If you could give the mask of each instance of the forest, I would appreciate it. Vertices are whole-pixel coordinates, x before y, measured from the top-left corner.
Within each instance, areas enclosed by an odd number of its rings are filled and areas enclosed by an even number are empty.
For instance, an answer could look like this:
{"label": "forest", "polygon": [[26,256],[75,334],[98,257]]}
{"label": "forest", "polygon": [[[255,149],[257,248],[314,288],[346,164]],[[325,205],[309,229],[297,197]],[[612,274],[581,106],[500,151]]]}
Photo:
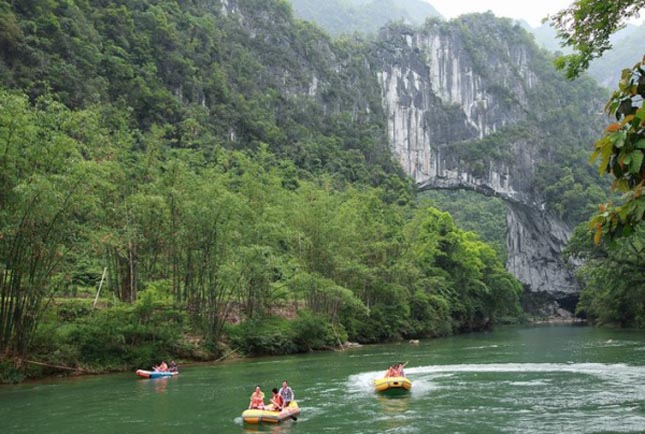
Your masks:
{"label": "forest", "polygon": [[[444,336],[521,320],[522,284],[504,269],[504,252],[498,237],[499,214],[486,211],[487,240],[457,225],[450,214],[437,208],[436,201],[421,197],[389,155],[378,86],[362,66],[371,63],[369,43],[357,37],[334,40],[310,23],[294,19],[287,1],[239,0],[246,21],[223,12],[213,1],[131,0],[0,0],[0,382],[13,382],[58,372],[97,373],[148,366],[161,359],[213,360],[232,352],[244,355],[283,354],[331,348],[349,341],[362,343]],[[574,223],[581,222],[592,202],[605,196],[584,168],[573,168],[558,179],[555,168],[544,168],[554,207]],[[581,303],[589,317],[623,325],[642,325],[643,306],[635,305],[627,318],[619,307],[630,299],[611,293],[602,298],[584,294]],[[328,85],[317,97],[309,95],[306,72],[312,67]],[[590,259],[582,277],[598,288],[613,274],[599,275]],[[581,230],[574,256],[598,255]],[[370,110],[357,110],[358,100]],[[265,29],[259,38],[253,29]]]}

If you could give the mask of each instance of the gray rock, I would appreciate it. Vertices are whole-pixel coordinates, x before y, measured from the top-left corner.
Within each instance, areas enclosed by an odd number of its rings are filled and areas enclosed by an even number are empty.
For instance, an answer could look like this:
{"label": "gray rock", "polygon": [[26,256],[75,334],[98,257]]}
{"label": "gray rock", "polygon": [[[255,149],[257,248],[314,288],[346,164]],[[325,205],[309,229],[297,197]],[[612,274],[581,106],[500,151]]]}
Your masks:
{"label": "gray rock", "polygon": [[513,136],[504,144],[508,149],[503,159],[495,159],[493,153],[482,152],[484,158],[472,160],[464,144],[481,140],[509,126],[524,124],[529,125],[528,117],[531,107],[530,91],[540,83],[539,75],[532,70],[530,47],[523,42],[499,41],[503,49],[492,50],[482,47],[478,55],[485,59],[486,66],[483,72],[457,32],[445,32],[438,26],[427,25],[423,30],[390,27],[382,32],[380,50],[376,55],[383,62],[378,73],[387,120],[387,129],[392,152],[406,173],[415,179],[420,189],[467,189],[504,199],[508,206],[507,223],[508,269],[532,292],[546,292],[556,299],[578,293],[580,289],[569,264],[564,261],[561,254],[573,230],[556,216],[545,211],[544,199],[534,186],[535,167],[545,158],[539,132],[529,130],[524,134]]}

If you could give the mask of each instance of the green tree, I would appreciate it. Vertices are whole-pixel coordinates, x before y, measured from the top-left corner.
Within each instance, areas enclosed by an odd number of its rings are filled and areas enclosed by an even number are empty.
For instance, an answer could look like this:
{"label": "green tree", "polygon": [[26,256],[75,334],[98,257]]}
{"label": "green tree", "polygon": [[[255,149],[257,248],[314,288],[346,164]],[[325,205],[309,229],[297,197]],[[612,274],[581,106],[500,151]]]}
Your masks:
{"label": "green tree", "polygon": [[595,230],[594,240],[599,243],[603,233],[613,236],[626,236],[631,234],[636,226],[640,224],[645,217],[645,198],[642,194],[645,183],[645,107],[641,104],[645,94],[645,56],[642,61],[635,65],[633,69],[624,70],[618,91],[614,92],[606,107],[607,112],[614,115],[618,121],[609,125],[601,139],[596,143],[591,159],[601,159],[599,169],[601,173],[610,173],[615,178],[611,187],[623,194],[620,204],[616,205],[609,203],[601,205],[598,213],[589,223]]}
{"label": "green tree", "polygon": [[[596,142],[591,160],[600,159],[599,172],[609,173],[614,177],[613,188],[624,194],[618,206],[608,203],[601,205],[598,213],[589,223],[595,229],[594,240],[599,243],[604,233],[610,236],[629,236],[633,231],[635,226],[641,223],[645,215],[645,200],[642,196],[642,190],[645,183],[645,108],[641,105],[645,94],[645,57],[630,69],[623,70],[618,90],[613,93],[605,108],[608,115],[615,116],[617,122],[608,126],[600,140]],[[639,14],[645,6],[645,0],[629,0],[617,2],[608,2],[600,0],[577,0],[570,7],[555,14],[552,18],[560,38],[575,50],[574,54],[557,58],[556,67],[566,70],[568,78],[576,77],[589,66],[589,62],[611,47],[609,39],[614,32],[623,27],[628,19]],[[643,56],[641,51],[634,56]]]}
{"label": "green tree", "polygon": [[557,32],[557,36],[562,40],[564,45],[570,47],[574,50],[573,54],[559,57],[556,64],[559,69],[564,69],[569,78],[574,78],[589,67],[589,63],[595,58],[599,57],[607,50],[611,48],[610,38],[612,34],[624,27],[627,21],[640,13],[645,6],[645,0],[626,0],[616,1],[594,0],[576,0],[567,8],[562,10],[550,17]]}
{"label": "green tree", "polygon": [[25,96],[1,90],[0,96],[0,219],[0,356],[25,354],[48,301],[64,282],[67,273],[65,260],[72,249],[76,248],[82,232],[78,219],[86,213],[87,193],[91,184],[89,166],[80,153],[84,145],[76,138],[92,134],[89,130],[79,131],[73,128],[75,115],[62,105],[47,98],[40,98],[36,107],[32,107]]}
{"label": "green tree", "polygon": [[591,241],[590,230],[584,225],[579,225],[576,230],[567,248],[567,254],[583,262],[576,272],[577,276],[584,285],[577,308],[577,314],[583,315],[596,324],[626,327],[645,327],[645,286],[642,276],[645,269],[645,231],[641,225],[631,234],[616,240],[616,248],[609,248],[605,245],[596,245]]}
{"label": "green tree", "polygon": [[[407,225],[405,231],[409,246],[406,256],[418,266],[422,277],[417,290],[425,290],[430,300],[434,300],[438,308],[444,299],[449,306],[453,330],[476,330],[489,327],[496,322],[497,316],[516,316],[518,309],[518,301],[522,286],[504,268],[493,249],[480,241],[473,232],[464,232],[457,227],[449,214],[433,208],[421,208]],[[416,293],[415,306],[423,308],[423,298]]]}

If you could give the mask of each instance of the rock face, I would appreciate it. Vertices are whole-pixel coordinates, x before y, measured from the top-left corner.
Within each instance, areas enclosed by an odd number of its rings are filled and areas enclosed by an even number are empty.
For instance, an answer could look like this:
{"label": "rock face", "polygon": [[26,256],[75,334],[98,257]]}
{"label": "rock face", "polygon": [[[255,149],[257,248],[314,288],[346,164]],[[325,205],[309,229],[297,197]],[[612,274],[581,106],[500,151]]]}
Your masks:
{"label": "rock face", "polygon": [[579,291],[579,287],[570,269],[562,260],[561,253],[567,242],[570,235],[570,229],[559,220],[553,216],[530,207],[518,204],[510,204],[507,216],[507,223],[508,229],[507,242],[508,252],[507,269],[534,292],[546,292],[552,295],[557,299],[564,299]]}
{"label": "rock face", "polygon": [[[572,230],[555,216],[545,211],[544,200],[534,186],[536,165],[544,159],[538,132],[530,119],[532,95],[540,89],[539,73],[534,72],[531,60],[536,54],[530,44],[515,41],[508,35],[500,35],[495,46],[473,50],[458,32],[451,32],[439,23],[429,23],[421,30],[391,26],[381,33],[376,56],[381,62],[378,74],[387,120],[387,127],[391,150],[405,171],[415,179],[420,189],[468,189],[502,198],[508,205],[507,223],[508,269],[532,292],[546,292],[557,298],[567,297],[580,291],[575,279],[560,255]],[[521,125],[522,132],[509,133]]]}
{"label": "rock face", "polygon": [[[575,298],[580,289],[561,254],[572,230],[547,209],[545,196],[536,186],[538,168],[543,164],[561,167],[552,139],[559,134],[560,109],[566,110],[569,98],[592,98],[587,92],[565,94],[570,86],[557,79],[549,61],[524,30],[510,21],[496,18],[490,13],[462,17],[449,23],[429,20],[420,28],[394,23],[383,28],[376,40],[345,42],[337,46],[331,39],[322,38],[314,44],[302,44],[288,29],[288,13],[280,8],[270,14],[238,0],[219,0],[220,14],[235,19],[259,48],[259,57],[278,45],[292,61],[284,65],[264,57],[268,72],[264,79],[272,81],[286,97],[304,96],[319,105],[323,114],[345,110],[353,119],[364,118],[386,127],[390,151],[405,172],[416,181],[420,189],[468,189],[504,199],[508,206],[507,222],[508,268],[532,293],[549,295],[558,300]],[[346,100],[337,95],[351,95]],[[587,118],[593,114],[579,113]]]}

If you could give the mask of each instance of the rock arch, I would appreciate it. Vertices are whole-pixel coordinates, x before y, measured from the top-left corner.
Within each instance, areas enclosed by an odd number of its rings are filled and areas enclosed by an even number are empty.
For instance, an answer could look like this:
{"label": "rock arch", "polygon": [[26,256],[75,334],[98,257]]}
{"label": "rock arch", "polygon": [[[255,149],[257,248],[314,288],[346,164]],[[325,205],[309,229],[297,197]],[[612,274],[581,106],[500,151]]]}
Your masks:
{"label": "rock arch", "polygon": [[562,251],[568,240],[572,229],[556,216],[546,210],[542,195],[535,187],[535,171],[538,164],[546,158],[543,151],[546,146],[530,116],[531,96],[540,85],[540,73],[533,70],[534,47],[521,41],[500,41],[494,52],[482,46],[477,55],[486,61],[484,73],[458,32],[445,32],[439,24],[430,23],[422,30],[394,26],[382,30],[375,57],[381,62],[376,73],[380,84],[390,150],[405,172],[415,180],[420,190],[433,189],[466,189],[503,199],[508,206],[507,223],[508,269],[532,292],[547,293],[557,300],[578,295],[579,287],[571,269],[562,257]]}

